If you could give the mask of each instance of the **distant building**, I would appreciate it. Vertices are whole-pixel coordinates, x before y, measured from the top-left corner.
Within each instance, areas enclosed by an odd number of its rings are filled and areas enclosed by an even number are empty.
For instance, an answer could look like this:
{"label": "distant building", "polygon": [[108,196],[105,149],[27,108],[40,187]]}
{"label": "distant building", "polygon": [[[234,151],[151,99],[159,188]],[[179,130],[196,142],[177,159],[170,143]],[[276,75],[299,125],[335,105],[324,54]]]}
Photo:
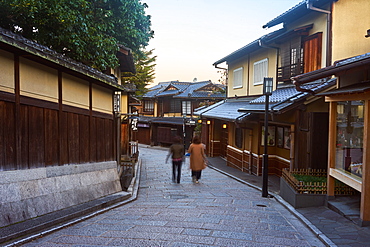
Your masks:
{"label": "distant building", "polygon": [[225,87],[222,85],[214,84],[210,81],[192,82],[187,82],[171,81],[169,82],[162,82],[157,85],[152,87],[143,97],[143,102],[142,110],[139,114],[138,123],[138,131],[134,133],[135,138],[141,143],[156,145],[168,145],[173,143],[173,139],[175,135],[183,136],[185,127],[185,144],[189,145],[196,123],[197,118],[193,116],[193,110],[203,105],[207,106],[225,98]]}

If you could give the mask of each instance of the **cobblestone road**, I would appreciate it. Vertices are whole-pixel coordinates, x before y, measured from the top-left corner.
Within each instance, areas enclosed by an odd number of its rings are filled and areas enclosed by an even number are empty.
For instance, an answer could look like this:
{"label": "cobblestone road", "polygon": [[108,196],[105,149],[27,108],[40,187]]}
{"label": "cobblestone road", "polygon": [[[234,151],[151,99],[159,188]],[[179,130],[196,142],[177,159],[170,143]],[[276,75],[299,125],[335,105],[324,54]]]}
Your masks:
{"label": "cobblestone road", "polygon": [[178,247],[197,246],[324,246],[316,236],[302,223],[286,209],[272,198],[261,198],[261,192],[228,177],[209,168],[204,171],[199,184],[192,184],[187,160],[183,167],[183,176],[180,184],[172,184],[170,164],[163,163],[168,150],[140,147],[140,156],[142,163],[140,185],[137,200],[130,203],[40,238],[22,246],[165,246]]}

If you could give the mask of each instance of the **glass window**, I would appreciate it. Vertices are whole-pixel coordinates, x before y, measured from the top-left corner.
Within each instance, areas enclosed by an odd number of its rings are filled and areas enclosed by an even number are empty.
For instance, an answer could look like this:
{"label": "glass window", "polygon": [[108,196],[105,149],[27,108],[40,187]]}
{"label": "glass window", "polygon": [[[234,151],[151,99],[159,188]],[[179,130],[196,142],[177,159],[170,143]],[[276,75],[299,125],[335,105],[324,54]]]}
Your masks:
{"label": "glass window", "polygon": [[242,88],[243,84],[243,67],[241,67],[239,68],[234,70],[233,73],[233,88]]}
{"label": "glass window", "polygon": [[178,100],[174,100],[174,99],[170,101],[170,113],[181,113],[181,102]]}
{"label": "glass window", "polygon": [[191,101],[182,101],[182,114],[190,115],[192,114],[191,109]]}
{"label": "glass window", "polygon": [[235,145],[237,148],[241,148],[243,147],[242,143],[243,145],[243,133],[241,128],[236,128],[235,131]]}
{"label": "glass window", "polygon": [[144,101],[144,111],[146,112],[150,112],[154,111],[154,102],[152,101]]}
{"label": "glass window", "polygon": [[336,169],[339,169],[359,177],[362,177],[363,148],[364,122],[364,101],[347,101],[345,102],[337,102],[337,129],[336,152]]}
{"label": "glass window", "polygon": [[268,75],[268,58],[264,59],[254,63],[254,85],[259,85],[263,84],[264,77],[267,77]]}

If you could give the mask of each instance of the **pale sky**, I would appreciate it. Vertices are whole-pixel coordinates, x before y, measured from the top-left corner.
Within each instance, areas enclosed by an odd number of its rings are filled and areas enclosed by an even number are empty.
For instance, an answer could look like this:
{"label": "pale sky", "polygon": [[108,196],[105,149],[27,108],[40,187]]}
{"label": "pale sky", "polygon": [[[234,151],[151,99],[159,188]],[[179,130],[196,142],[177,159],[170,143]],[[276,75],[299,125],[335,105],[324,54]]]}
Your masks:
{"label": "pale sky", "polygon": [[199,81],[210,80],[215,83],[220,79],[220,75],[212,64],[218,60],[226,56],[262,36],[277,29],[263,29],[262,26],[302,1],[300,0],[141,0],[142,3],[147,3],[149,7],[145,12],[152,16],[152,29],[155,33],[146,50],[155,49],[154,53],[157,57],[154,83],[149,86],[162,82],[177,80],[182,81],[193,81],[194,77]]}

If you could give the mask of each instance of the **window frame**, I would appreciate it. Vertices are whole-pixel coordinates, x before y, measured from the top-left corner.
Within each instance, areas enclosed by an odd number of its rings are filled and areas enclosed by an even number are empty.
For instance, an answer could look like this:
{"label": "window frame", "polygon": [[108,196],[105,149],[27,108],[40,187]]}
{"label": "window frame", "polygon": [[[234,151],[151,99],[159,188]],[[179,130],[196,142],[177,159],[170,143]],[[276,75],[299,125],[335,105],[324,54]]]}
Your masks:
{"label": "window frame", "polygon": [[[183,100],[185,101],[182,101],[181,108],[183,116],[184,115],[191,115],[192,113],[192,101],[186,100],[188,101]],[[184,104],[185,102],[185,106]]]}
{"label": "window frame", "polygon": [[[243,67],[239,67],[239,68],[233,70],[233,89],[243,88],[243,74],[244,70]],[[239,80],[236,80],[237,79]]]}
{"label": "window frame", "polygon": [[[266,59],[263,59],[253,63],[253,85],[263,85],[263,79],[264,77],[268,77],[268,58],[264,58]],[[257,69],[259,70],[261,70],[256,73]],[[262,66],[265,64],[265,65],[263,68]]]}
{"label": "window frame", "polygon": [[154,102],[149,100],[145,100],[144,103],[144,112],[154,112]]}
{"label": "window frame", "polygon": [[235,147],[240,148],[238,149],[243,149],[244,136],[243,129],[239,127],[235,127],[234,132],[234,143]]}

